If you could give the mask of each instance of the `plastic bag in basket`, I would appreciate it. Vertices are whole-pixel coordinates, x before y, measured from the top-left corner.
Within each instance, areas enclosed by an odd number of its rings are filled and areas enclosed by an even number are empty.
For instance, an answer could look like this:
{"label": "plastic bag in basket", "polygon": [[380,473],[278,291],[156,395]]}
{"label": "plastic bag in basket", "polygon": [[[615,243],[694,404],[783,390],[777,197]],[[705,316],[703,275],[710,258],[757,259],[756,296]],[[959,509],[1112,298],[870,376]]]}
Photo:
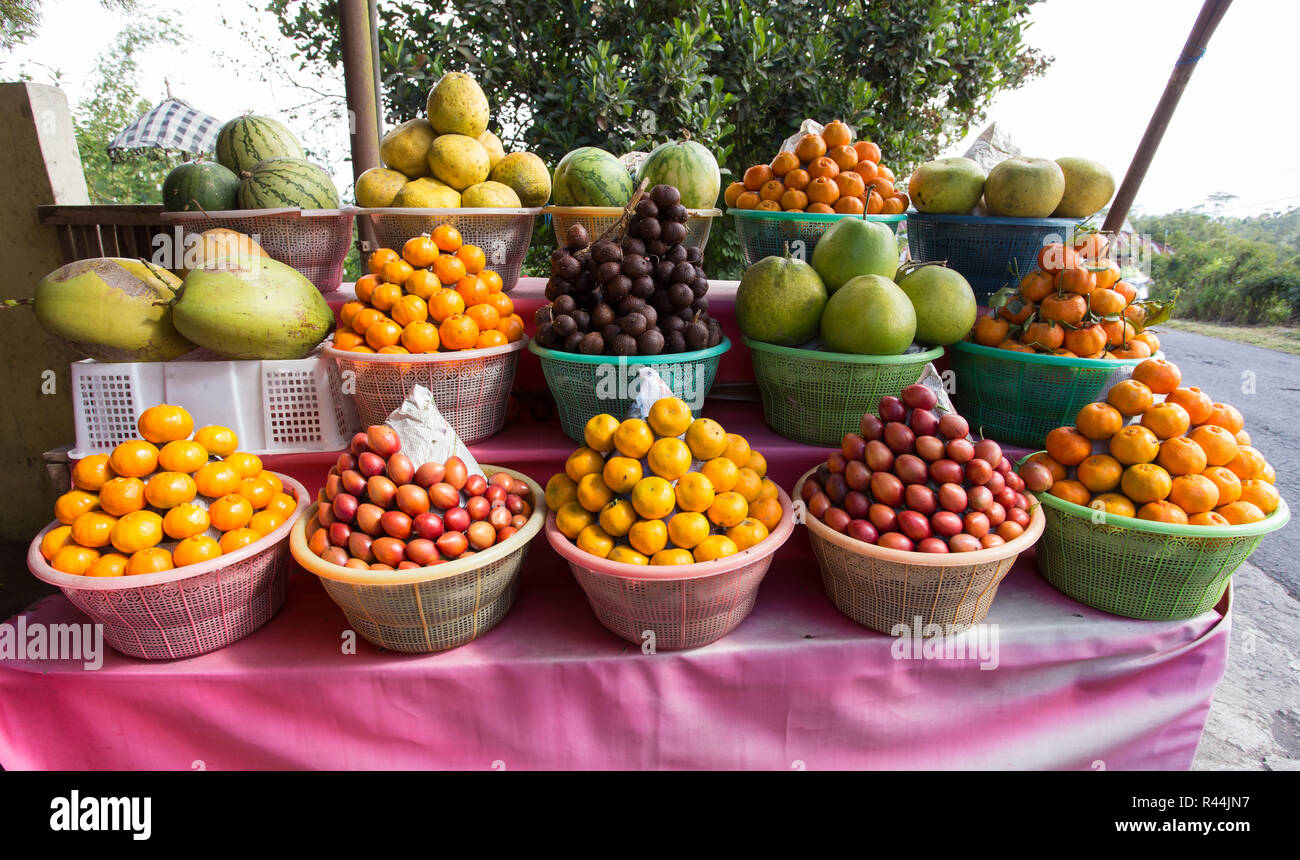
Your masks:
{"label": "plastic bag in basket", "polygon": [[416,384],[405,401],[389,415],[386,423],[395,430],[401,440],[403,452],[416,464],[433,462],[442,463],[454,455],[464,462],[470,475],[484,475],[483,471],[470,451],[440,412],[429,388]]}

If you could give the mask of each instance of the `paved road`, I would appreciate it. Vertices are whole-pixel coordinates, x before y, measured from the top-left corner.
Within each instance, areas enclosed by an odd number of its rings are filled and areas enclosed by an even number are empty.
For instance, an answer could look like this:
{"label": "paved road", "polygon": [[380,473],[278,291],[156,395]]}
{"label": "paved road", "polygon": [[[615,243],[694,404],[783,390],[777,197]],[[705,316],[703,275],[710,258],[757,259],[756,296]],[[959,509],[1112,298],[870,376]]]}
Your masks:
{"label": "paved road", "polygon": [[1288,526],[1266,537],[1249,561],[1280,583],[1293,598],[1300,600],[1300,514],[1300,356],[1288,354],[1187,332],[1163,331],[1159,334],[1167,357],[1181,368],[1184,384],[1199,387],[1217,401],[1228,402],[1240,410],[1253,443],[1277,470],[1276,486],[1296,514]]}

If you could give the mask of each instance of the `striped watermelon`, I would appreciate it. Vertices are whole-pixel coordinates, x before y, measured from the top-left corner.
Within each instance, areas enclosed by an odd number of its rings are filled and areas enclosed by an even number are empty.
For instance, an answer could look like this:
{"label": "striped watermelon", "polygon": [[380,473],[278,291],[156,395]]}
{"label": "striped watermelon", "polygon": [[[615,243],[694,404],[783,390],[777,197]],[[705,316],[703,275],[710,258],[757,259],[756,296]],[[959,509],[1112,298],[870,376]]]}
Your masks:
{"label": "striped watermelon", "polygon": [[305,158],[305,152],[301,144],[289,129],[277,120],[255,115],[245,115],[227,122],[219,131],[216,147],[216,156],[219,163],[239,176],[262,161],[276,157]]}
{"label": "striped watermelon", "polygon": [[165,211],[222,211],[236,208],[239,177],[220,164],[200,161],[179,165],[168,174],[163,184],[163,203]]}
{"label": "striped watermelon", "polygon": [[281,157],[262,161],[243,174],[238,193],[238,203],[240,209],[275,209],[279,208],[332,209],[340,207],[340,200],[337,189],[328,173],[322,168],[303,159]]}
{"label": "striped watermelon", "polygon": [[637,185],[649,177],[649,187],[662,184],[674,186],[680,191],[682,204],[689,209],[712,208],[716,206],[721,184],[721,176],[717,160],[708,149],[693,140],[667,142],[656,147],[642,163],[637,176]]}
{"label": "striped watermelon", "polygon": [[556,204],[562,206],[625,206],[634,192],[632,177],[625,166],[612,154],[595,147],[582,147],[568,153],[558,164],[554,173],[554,196]]}

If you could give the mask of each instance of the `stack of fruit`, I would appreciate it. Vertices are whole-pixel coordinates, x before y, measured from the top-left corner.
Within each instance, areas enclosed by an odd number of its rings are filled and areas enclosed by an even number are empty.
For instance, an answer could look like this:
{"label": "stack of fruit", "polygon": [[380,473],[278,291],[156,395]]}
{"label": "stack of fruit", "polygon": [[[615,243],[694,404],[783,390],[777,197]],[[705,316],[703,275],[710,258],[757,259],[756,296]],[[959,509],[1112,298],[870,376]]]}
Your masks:
{"label": "stack of fruit", "polygon": [[698,350],[719,345],[723,337],[720,323],[708,315],[708,284],[699,247],[685,247],[687,211],[675,186],[657,185],[636,203],[622,239],[602,238],[591,244],[587,228],[577,223],[567,230],[566,244],[552,254],[552,274],[546,288],[548,303],[537,311],[537,343],[550,349],[593,355],[653,355]]}
{"label": "stack of fruit", "polygon": [[1159,338],[1146,328],[1168,318],[1173,305],[1136,301],[1136,289],[1122,278],[1118,265],[1108,257],[1108,240],[1098,232],[1080,233],[1069,246],[1055,242],[1044,245],[1037,255],[1038,268],[1022,277],[1016,293],[995,295],[990,304],[994,313],[980,317],[971,333],[971,340],[981,345],[1021,352],[1093,359],[1136,359],[1149,357],[1160,349]]}
{"label": "stack of fruit", "polygon": [[297,502],[274,473],[263,470],[259,457],[237,451],[237,436],[226,427],[208,426],[195,431],[191,415],[181,407],[163,404],[144,410],[136,423],[142,438],[122,443],[109,454],[95,454],[76,461],[71,472],[75,488],[57,499],[54,513],[62,525],[46,533],[39,550],[52,567],[64,573],[93,576],[116,576],[156,573],[211,560],[247,546],[278,529],[295,511]]}
{"label": "stack of fruit", "polygon": [[596,415],[586,424],[584,445],[567,458],[564,472],[555,474],[546,485],[546,503],[555,513],[557,529],[584,551],[612,561],[642,565],[675,565],[718,560],[761,543],[785,515],[776,484],[766,477],[766,461],[760,453],[751,449],[745,437],[727,433],[718,423],[708,418],[693,419],[688,404],[677,398],[662,398],[653,405],[646,419],[619,419],[607,414]]}
{"label": "stack of fruit", "polygon": [[551,195],[551,175],[542,159],[530,152],[505,153],[501,140],[487,129],[489,114],[488,100],[477,82],[467,74],[447,72],[428,93],[427,116],[411,120],[385,134],[379,152],[385,167],[368,169],[357,180],[355,188],[357,202],[361,207],[444,208],[514,208],[543,206]]}
{"label": "stack of fruit", "polygon": [[1220,526],[1259,522],[1279,507],[1280,497],[1274,486],[1275,472],[1259,451],[1252,447],[1240,412],[1228,404],[1216,402],[1198,388],[1181,387],[1182,375],[1176,365],[1162,359],[1147,359],[1135,367],[1132,377],[1111,387],[1105,402],[1090,403],[1079,412],[1074,424],[1053,429],[1046,438],[1046,451],[1031,456],[1019,470],[1027,488],[1114,515],[1183,525]]}
{"label": "stack of fruit", "polygon": [[967,215],[983,200],[988,215],[1001,217],[1042,218],[1088,218],[1103,209],[1115,191],[1115,180],[1104,164],[1083,158],[1065,157],[1053,161],[1039,158],[1008,158],[996,164],[988,173],[973,158],[953,157],[927,162],[917,167],[909,178],[908,187],[915,209],[921,213]]}
{"label": "stack of fruit", "polygon": [[524,338],[524,322],[514,311],[513,301],[503,292],[500,275],[485,268],[485,255],[480,247],[464,244],[458,230],[445,224],[430,233],[407,240],[400,255],[391,249],[376,250],[368,260],[369,273],[355,283],[356,300],[342,305],[339,315],[342,326],[334,335],[334,347],[343,351],[385,354],[418,354],[503,346]]}
{"label": "stack of fruit", "polygon": [[391,571],[427,567],[470,556],[505,541],[526,524],[533,511],[532,492],[528,484],[500,471],[489,480],[483,474],[471,473],[463,460],[453,455],[445,461],[416,464],[402,452],[401,441],[396,432],[386,425],[375,425],[355,435],[348,450],[339,455],[319,495],[317,512],[305,529],[309,550],[327,562],[348,568]]}
{"label": "stack of fruit", "polygon": [[625,207],[636,189],[643,186],[671,185],[679,190],[681,203],[688,209],[712,209],[716,204],[721,184],[721,173],[716,159],[710,151],[699,143],[688,139],[660,144],[635,167],[628,163],[636,152],[620,158],[598,147],[582,147],[566,154],[555,170],[555,201],[559,207]]}
{"label": "stack of fruit", "polygon": [[955,412],[937,412],[937,395],[923,384],[904,387],[900,397],[881,397],[878,414],[863,414],[859,433],[846,434],[840,447],[799,489],[808,512],[836,532],[889,549],[932,553],[971,552],[994,547],[1019,537],[1030,523],[1030,498],[1023,492],[1026,487],[997,443],[987,439],[971,442],[968,422]]}
{"label": "stack of fruit", "polygon": [[909,205],[908,195],[894,188],[895,176],[891,169],[880,163],[881,149],[876,143],[868,141],[853,142],[851,128],[837,120],[825,126],[822,132],[802,135],[792,151],[781,151],[769,165],[754,165],[747,169],[742,182],[733,182],[727,187],[724,198],[727,206],[743,209],[833,214],[902,214]]}

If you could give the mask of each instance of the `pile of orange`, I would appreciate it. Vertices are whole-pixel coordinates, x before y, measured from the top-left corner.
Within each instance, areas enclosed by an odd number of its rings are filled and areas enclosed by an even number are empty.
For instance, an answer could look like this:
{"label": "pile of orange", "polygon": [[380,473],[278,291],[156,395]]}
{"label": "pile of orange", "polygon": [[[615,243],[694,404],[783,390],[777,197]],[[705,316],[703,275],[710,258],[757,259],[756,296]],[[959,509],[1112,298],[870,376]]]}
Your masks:
{"label": "pile of orange", "polygon": [[1124,359],[1147,358],[1159,351],[1160,343],[1155,333],[1147,330],[1148,306],[1136,301],[1136,288],[1122,279],[1119,266],[1109,256],[1109,241],[1101,233],[1080,233],[1069,247],[1061,243],[1046,243],[1037,255],[1038,268],[1021,278],[1018,292],[1005,298],[996,297],[993,312],[978,318],[969,339],[985,346],[1024,352],[1093,359]]}
{"label": "pile of orange", "polygon": [[853,141],[850,127],[837,120],[826,125],[820,134],[804,134],[793,151],[781,151],[768,165],[758,164],[747,169],[742,182],[731,183],[723,195],[727,206],[742,209],[817,213],[868,214],[902,214],[911,202],[904,192],[895,188],[895,176],[891,169],[880,163],[882,153],[879,145],[870,141]]}
{"label": "pile of orange", "polygon": [[343,305],[339,313],[340,325],[334,336],[334,347],[351,352],[389,354],[417,354],[502,346],[525,337],[524,320],[515,312],[512,300],[503,291],[503,281],[497,273],[485,268],[486,260],[483,249],[463,242],[461,234],[448,224],[406,241],[401,254],[386,248],[375,251],[368,260],[368,272],[355,283],[356,300]]}
{"label": "pile of orange", "polygon": [[[1181,373],[1176,365],[1162,359],[1148,359],[1135,367],[1132,377],[1111,387],[1106,400],[1089,404],[1079,411],[1074,424],[1053,429],[1046,438],[1046,450],[1029,457],[1029,462],[1041,464],[1051,475],[1048,491],[1059,498],[1115,515],[1183,525],[1222,526],[1259,522],[1278,508],[1281,500],[1275,485],[1275,470],[1251,444],[1241,413],[1229,404],[1212,401],[1209,395],[1194,387],[1181,387]],[[1028,486],[1032,482],[1022,466],[1021,474]]]}
{"label": "pile of orange", "polygon": [[718,560],[745,550],[767,538],[784,514],[776,484],[766,477],[766,460],[740,435],[726,432],[718,422],[705,418],[694,419],[686,402],[672,396],[656,401],[645,419],[631,418],[621,421],[609,414],[596,415],[585,425],[585,444],[566,459],[565,470],[551,477],[546,488],[546,503],[555,512],[557,528],[585,552],[613,561],[642,565],[675,565]]}
{"label": "pile of orange", "polygon": [[215,425],[194,429],[192,416],[180,406],[163,404],[144,410],[136,425],[142,438],[120,443],[110,454],[97,454],[78,459],[72,467],[73,489],[56,499],[54,513],[60,524],[41,539],[40,552],[53,568],[65,573],[92,576],[116,576],[156,573],[211,560],[253,543],[281,526],[294,513],[297,503],[276,474],[264,470],[258,456],[237,451],[238,439],[231,429]]}

